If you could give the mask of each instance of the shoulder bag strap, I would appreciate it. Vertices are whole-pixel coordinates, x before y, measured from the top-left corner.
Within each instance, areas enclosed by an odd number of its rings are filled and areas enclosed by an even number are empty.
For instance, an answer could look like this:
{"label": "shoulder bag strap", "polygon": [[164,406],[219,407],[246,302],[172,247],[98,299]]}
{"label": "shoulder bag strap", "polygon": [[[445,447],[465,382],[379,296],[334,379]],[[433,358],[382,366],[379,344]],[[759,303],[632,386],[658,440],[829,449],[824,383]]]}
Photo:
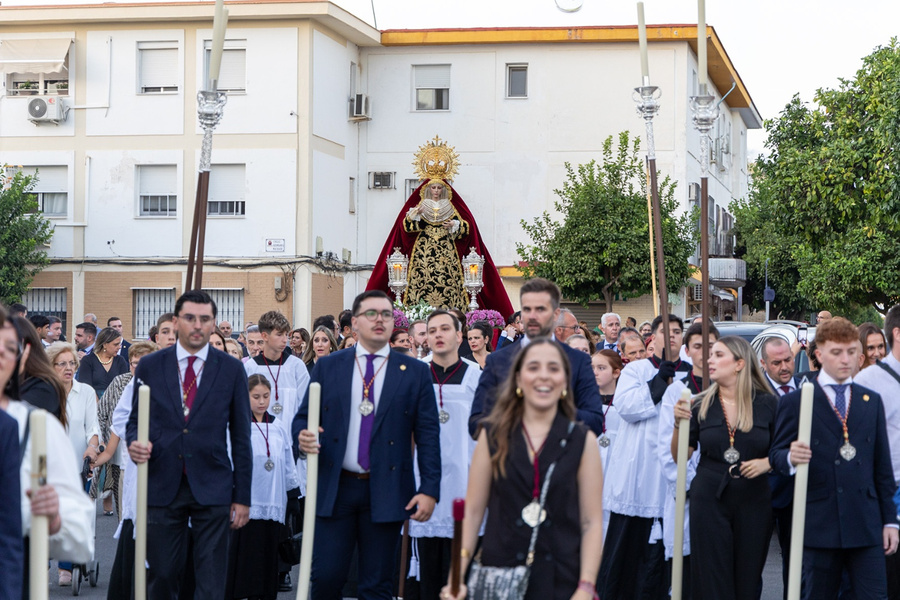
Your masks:
{"label": "shoulder bag strap", "polygon": [[23,438],[20,440],[19,455],[19,463],[20,469],[23,462],[27,444],[29,440],[30,426],[30,416],[35,407],[25,402],[21,402],[27,409],[26,421]]}
{"label": "shoulder bag strap", "polygon": [[[556,465],[556,461],[549,466],[542,489],[540,499],[540,509],[539,516],[543,513],[546,497],[548,491],[550,480]],[[532,534],[526,561],[526,565],[530,567],[533,562],[535,549],[541,520],[539,518],[537,523],[533,528]]]}
{"label": "shoulder bag strap", "polygon": [[900,384],[900,375],[898,375],[896,371],[889,366],[883,362],[877,359],[876,364],[884,370],[894,378]]}

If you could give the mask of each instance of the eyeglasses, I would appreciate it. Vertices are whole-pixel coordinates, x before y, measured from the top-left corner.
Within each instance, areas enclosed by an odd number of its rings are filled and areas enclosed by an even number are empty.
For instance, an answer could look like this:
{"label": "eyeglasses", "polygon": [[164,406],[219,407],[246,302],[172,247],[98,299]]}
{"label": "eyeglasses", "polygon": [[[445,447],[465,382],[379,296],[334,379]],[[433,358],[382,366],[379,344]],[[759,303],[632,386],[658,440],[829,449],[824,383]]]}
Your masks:
{"label": "eyeglasses", "polygon": [[57,368],[63,368],[70,367],[74,369],[77,365],[76,361],[72,360],[71,361],[61,362],[57,362],[53,363],[53,366]]}
{"label": "eyeglasses", "polygon": [[379,317],[387,321],[393,319],[393,310],[384,310],[380,311],[373,309],[371,309],[366,311],[359,313],[355,316],[362,316],[366,317],[370,321],[375,321]]}

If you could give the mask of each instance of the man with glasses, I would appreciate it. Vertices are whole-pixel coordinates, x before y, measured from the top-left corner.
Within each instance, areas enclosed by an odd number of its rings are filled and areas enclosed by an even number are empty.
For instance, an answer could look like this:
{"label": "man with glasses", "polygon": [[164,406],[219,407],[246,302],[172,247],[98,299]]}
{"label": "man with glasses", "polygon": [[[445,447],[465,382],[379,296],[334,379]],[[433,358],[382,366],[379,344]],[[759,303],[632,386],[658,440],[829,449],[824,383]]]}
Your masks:
{"label": "man with glasses", "polygon": [[[425,363],[390,349],[389,342],[393,327],[393,306],[387,295],[381,290],[368,290],[354,299],[352,325],[360,340],[354,349],[330,354],[319,359],[311,374],[311,382],[321,384],[321,425],[318,432],[308,430],[309,393],[293,421],[292,433],[302,453],[320,453],[315,539],[312,568],[312,598],[339,600],[354,547],[359,549],[359,597],[389,600],[392,596],[398,542],[402,524],[407,518],[423,522],[429,519],[440,494],[441,469],[439,420],[431,373]],[[410,440],[415,440],[420,484],[416,489]]]}
{"label": "man with glasses", "polygon": [[[152,422],[149,444],[136,441],[138,411],[132,410],[128,419],[126,433],[129,455],[136,464],[149,463],[148,524],[148,598],[174,598],[179,595],[183,572],[187,562],[188,537],[193,541],[194,598],[223,598],[225,593],[229,530],[242,528],[248,522],[253,470],[250,436],[251,417],[247,379],[242,363],[209,345],[209,339],[215,327],[216,305],[207,293],[194,290],[185,293],[176,301],[174,321],[178,340],[173,347],[147,355],[139,362],[134,379],[151,387],[150,410]],[[137,406],[137,393],[132,396],[132,407]],[[230,455],[225,440],[230,436]]]}
{"label": "man with glasses", "polygon": [[565,344],[569,337],[575,334],[579,334],[583,333],[575,316],[570,309],[561,308],[554,332],[556,339],[561,343]]}

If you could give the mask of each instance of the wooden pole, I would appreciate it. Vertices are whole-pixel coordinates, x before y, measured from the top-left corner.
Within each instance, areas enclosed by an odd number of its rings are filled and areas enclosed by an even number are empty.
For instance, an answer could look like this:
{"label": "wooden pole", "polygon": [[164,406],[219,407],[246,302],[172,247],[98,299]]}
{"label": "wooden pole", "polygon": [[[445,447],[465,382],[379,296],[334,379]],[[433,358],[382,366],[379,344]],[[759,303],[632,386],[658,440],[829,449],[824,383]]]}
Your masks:
{"label": "wooden pole", "polygon": [[[49,528],[49,518],[45,515],[31,515],[31,523],[29,537],[29,582],[30,598],[36,600],[45,600],[48,596]],[[31,447],[31,490],[35,491],[47,484],[47,440],[46,425],[47,411],[40,409],[30,412],[29,423]],[[4,510],[20,510],[18,506],[6,506]],[[61,460],[72,460],[66,457],[57,457]],[[16,577],[15,573],[8,573],[8,577]]]}
{"label": "wooden pole", "polygon": [[[709,226],[708,177],[704,175],[701,179],[701,260],[702,297],[701,312],[702,323],[701,327],[703,362],[703,379],[702,384],[704,388],[709,385],[709,368],[708,364],[710,352],[709,334],[711,299],[709,292],[710,288],[709,281]],[[705,161],[705,156],[700,159]]]}
{"label": "wooden pole", "polygon": [[665,269],[665,262],[663,244],[663,234],[661,218],[661,208],[659,199],[657,178],[656,161],[655,157],[650,157],[648,161],[651,185],[651,194],[653,214],[653,224],[656,241],[656,254],[659,283],[659,306],[664,335],[664,342],[661,356],[665,360],[671,360],[676,357],[669,356],[670,334],[669,321],[668,298]]}
{"label": "wooden pole", "polygon": [[649,169],[646,173],[647,191],[647,207],[648,219],[649,241],[650,259],[651,279],[652,293],[654,313],[654,317],[659,316],[660,312],[659,299],[657,293],[656,270],[654,259],[654,226],[652,205],[650,176]]}
{"label": "wooden pole", "polygon": [[185,283],[185,290],[192,289],[195,267],[195,263],[197,259],[196,249],[197,245],[198,224],[200,216],[200,204],[199,199],[201,195],[201,178],[198,177],[197,189],[192,220],[190,244],[188,254],[187,271]]}
{"label": "wooden pole", "polygon": [[[301,559],[298,578],[297,600],[307,600],[310,593],[311,567],[313,553],[316,518],[316,513],[319,455],[316,453],[307,455],[307,475],[306,498],[304,510],[304,523],[301,550]],[[314,382],[309,385],[309,404],[307,429],[318,434],[320,419],[321,391],[321,384]]]}
{"label": "wooden pole", "polygon": [[[800,593],[802,564],[809,469],[809,464],[800,464],[796,466],[795,480],[788,574],[788,600],[800,600]],[[811,436],[811,428],[814,384],[807,382],[802,385],[799,420],[798,441],[809,443]]]}
{"label": "wooden pole", "polygon": [[[689,431],[690,419],[681,419],[678,424],[677,445],[677,473],[676,482],[674,537],[672,568],[672,585],[671,596],[672,600],[681,600],[683,592],[683,567],[684,559],[683,554],[686,495]],[[691,397],[690,390],[684,389],[681,395],[681,400],[690,403]]]}
{"label": "wooden pole", "polygon": [[[135,551],[134,555],[135,593],[135,600],[147,600],[147,571],[146,566],[147,544],[147,506],[149,463],[145,462],[137,465],[137,483],[136,488],[137,500],[135,522]],[[149,425],[150,387],[142,384],[139,388],[137,441],[146,445],[149,441]]]}
{"label": "wooden pole", "polygon": [[192,289],[198,290],[202,290],[203,265],[205,250],[205,237],[207,218],[209,171],[199,171],[197,206],[199,214],[197,223],[194,225],[197,229],[197,253],[195,281]]}
{"label": "wooden pole", "polygon": [[459,592],[461,569],[462,528],[465,510],[465,500],[461,498],[456,498],[453,502],[452,510],[454,522],[454,530],[451,547],[450,586],[451,595],[455,597]]}

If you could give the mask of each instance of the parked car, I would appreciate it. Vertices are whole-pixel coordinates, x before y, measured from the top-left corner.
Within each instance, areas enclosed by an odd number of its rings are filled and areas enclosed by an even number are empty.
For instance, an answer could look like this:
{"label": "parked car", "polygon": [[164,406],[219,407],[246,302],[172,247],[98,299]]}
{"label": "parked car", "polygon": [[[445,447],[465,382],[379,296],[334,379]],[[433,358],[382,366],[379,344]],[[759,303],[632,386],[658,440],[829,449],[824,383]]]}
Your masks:
{"label": "parked car", "polygon": [[809,327],[804,323],[793,321],[777,321],[768,325],[752,339],[751,345],[760,357],[764,341],[772,337],[779,337],[792,346],[798,341],[798,335],[802,337],[801,332],[805,329],[807,341],[795,357],[795,373],[805,372],[810,370],[809,358],[805,350],[807,344],[815,338],[816,326]]}
{"label": "parked car", "polygon": [[736,335],[745,339],[746,341],[751,342],[761,333],[767,329],[768,325],[764,323],[752,322],[728,321],[722,321],[718,322],[714,322],[715,327],[717,328],[721,337],[732,335]]}

